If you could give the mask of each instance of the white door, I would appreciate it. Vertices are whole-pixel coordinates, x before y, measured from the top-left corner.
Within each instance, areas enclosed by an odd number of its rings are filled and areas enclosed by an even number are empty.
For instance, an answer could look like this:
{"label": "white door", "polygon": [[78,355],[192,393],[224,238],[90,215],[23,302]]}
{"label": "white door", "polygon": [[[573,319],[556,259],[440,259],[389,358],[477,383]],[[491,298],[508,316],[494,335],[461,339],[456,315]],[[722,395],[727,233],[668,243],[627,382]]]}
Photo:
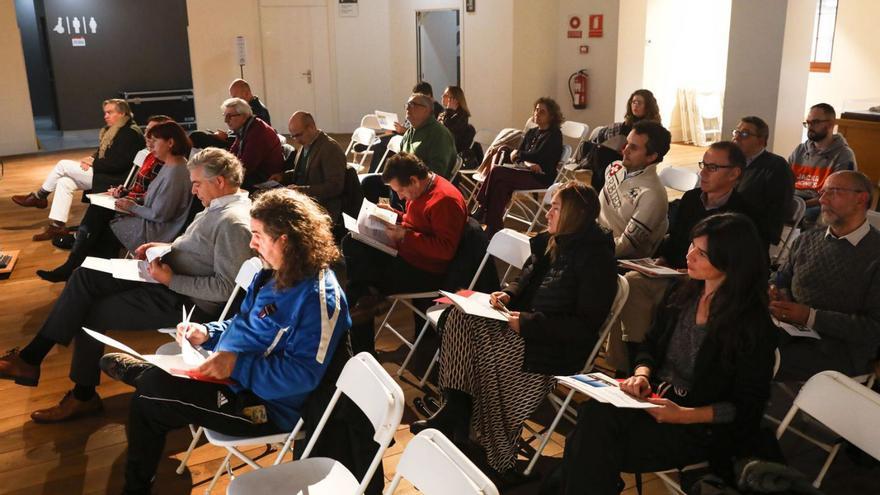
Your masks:
{"label": "white door", "polygon": [[287,120],[295,111],[302,110],[313,114],[321,127],[335,127],[335,115],[330,104],[330,96],[324,94],[329,86],[330,60],[328,44],[320,40],[327,40],[326,7],[261,6],[261,17],[263,61],[267,106],[272,114],[276,129],[287,133]]}
{"label": "white door", "polygon": [[434,90],[435,98],[439,100],[445,87],[452,85],[460,85],[459,62],[460,58],[459,41],[459,10],[446,10],[444,11],[417,11],[419,76],[420,80],[429,82]]}

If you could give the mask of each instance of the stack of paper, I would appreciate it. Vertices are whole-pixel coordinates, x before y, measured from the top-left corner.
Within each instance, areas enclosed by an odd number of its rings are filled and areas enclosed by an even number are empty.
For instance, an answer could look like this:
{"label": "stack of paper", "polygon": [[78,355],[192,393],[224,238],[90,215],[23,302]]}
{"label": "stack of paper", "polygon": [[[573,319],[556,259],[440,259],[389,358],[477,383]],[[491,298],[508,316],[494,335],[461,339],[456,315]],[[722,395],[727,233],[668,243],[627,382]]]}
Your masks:
{"label": "stack of paper", "polygon": [[620,408],[630,408],[643,409],[659,407],[660,406],[632,396],[626,393],[621,390],[617,381],[610,377],[602,373],[595,373],[576,375],[570,377],[566,376],[558,376],[557,378],[560,382],[601,402],[608,403]]}
{"label": "stack of paper", "polygon": [[117,199],[106,193],[94,193],[92,194],[86,194],[87,197],[92,205],[101,207],[115,211],[122,211],[117,209],[115,205]]}
{"label": "stack of paper", "polygon": [[439,292],[447,298],[459,309],[467,314],[508,322],[509,317],[509,313],[495,309],[491,306],[490,299],[490,295],[482,292],[474,292],[466,297],[454,293],[443,291]]}
{"label": "stack of paper", "polygon": [[149,264],[146,260],[126,259],[108,259],[93,257],[88,257],[82,263],[82,267],[111,274],[114,278],[139,282],[158,283],[149,273],[148,268]]}

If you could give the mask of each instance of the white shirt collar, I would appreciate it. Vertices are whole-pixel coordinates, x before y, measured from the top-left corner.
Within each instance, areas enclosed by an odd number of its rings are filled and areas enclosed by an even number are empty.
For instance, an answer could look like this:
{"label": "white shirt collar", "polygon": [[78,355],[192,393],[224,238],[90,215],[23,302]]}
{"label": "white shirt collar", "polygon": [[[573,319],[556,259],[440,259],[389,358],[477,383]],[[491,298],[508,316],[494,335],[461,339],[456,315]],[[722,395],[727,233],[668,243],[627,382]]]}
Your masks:
{"label": "white shirt collar", "polygon": [[826,231],[825,238],[845,239],[854,246],[857,246],[864,237],[869,233],[871,226],[867,219],[858,228],[846,235],[838,237],[834,235],[829,226]]}
{"label": "white shirt collar", "polygon": [[214,209],[221,208],[233,202],[238,201],[243,199],[246,200],[248,199],[248,195],[247,191],[239,189],[236,193],[230,194],[213,199],[209,204],[208,209]]}

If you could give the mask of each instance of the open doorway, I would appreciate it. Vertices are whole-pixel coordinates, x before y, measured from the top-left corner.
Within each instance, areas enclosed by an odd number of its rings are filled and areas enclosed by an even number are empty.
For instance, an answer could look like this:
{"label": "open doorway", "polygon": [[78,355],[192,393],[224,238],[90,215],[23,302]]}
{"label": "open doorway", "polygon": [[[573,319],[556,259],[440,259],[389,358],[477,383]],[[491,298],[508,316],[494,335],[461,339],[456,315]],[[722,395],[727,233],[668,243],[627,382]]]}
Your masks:
{"label": "open doorway", "polygon": [[444,88],[451,85],[460,86],[460,23],[458,10],[416,11],[417,45],[417,60],[418,80],[430,83],[436,95],[441,94]]}

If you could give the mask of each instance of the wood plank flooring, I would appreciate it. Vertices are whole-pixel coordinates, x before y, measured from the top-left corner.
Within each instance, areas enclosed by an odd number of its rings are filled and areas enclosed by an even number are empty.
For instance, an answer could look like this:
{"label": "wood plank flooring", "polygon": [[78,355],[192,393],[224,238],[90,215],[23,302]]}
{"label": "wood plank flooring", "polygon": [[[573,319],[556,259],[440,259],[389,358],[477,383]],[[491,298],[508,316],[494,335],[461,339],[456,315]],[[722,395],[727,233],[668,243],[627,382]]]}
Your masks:
{"label": "wood plank flooring", "polygon": [[[120,493],[126,452],[125,426],[132,388],[105,378],[98,391],[104,401],[104,414],[64,424],[39,425],[30,421],[29,415],[33,410],[54,405],[71,386],[67,374],[72,352],[69,348],[55,347],[43,364],[40,387],[34,388],[20,387],[7,380],[0,381],[0,494],[89,494]],[[0,282],[0,351],[26,344],[38,330],[50,308],[63,288],[63,284],[49,284],[36,277],[35,269],[56,267],[66,258],[67,252],[55,248],[48,242],[32,242],[30,237],[46,224],[47,210],[25,209],[12,203],[9,197],[36,189],[57,160],[85,156],[85,151],[6,158],[5,176],[0,181],[0,249],[21,249],[20,261],[9,278]],[[161,464],[154,493],[169,494],[202,493],[224,455],[224,451],[204,444],[196,449],[183,475],[175,475],[174,470],[190,439],[188,431],[182,430],[169,436],[165,456]],[[402,452],[411,435],[408,430],[409,423],[418,418],[412,407],[413,399],[424,394],[414,385],[418,380],[408,371],[400,382],[406,394],[407,406],[403,424],[396,435],[397,443],[384,457],[385,476],[390,480]],[[380,360],[391,374],[396,373],[406,349],[386,331],[377,344]],[[140,351],[149,352],[165,341],[167,337],[151,332],[110,332]],[[693,168],[702,155],[702,148],[675,145],[664,165]],[[562,426],[544,454],[558,459],[561,455],[567,428]],[[644,493],[650,495],[666,493],[661,481],[652,475],[645,475]],[[509,494],[537,493],[539,483],[534,483],[503,491]],[[534,425],[547,424],[553,412],[546,404],[536,415]],[[411,331],[411,319],[407,313],[396,314],[394,321]],[[85,208],[76,200],[70,219],[77,222]],[[213,493],[225,493],[228,478],[223,476]],[[553,459],[542,459],[538,470],[545,470],[554,463]],[[417,493],[409,484],[404,483],[398,493]],[[632,478],[627,476],[627,495],[635,494]],[[417,362],[412,366],[421,372],[426,362]],[[251,455],[259,455],[263,448],[250,450]]]}

